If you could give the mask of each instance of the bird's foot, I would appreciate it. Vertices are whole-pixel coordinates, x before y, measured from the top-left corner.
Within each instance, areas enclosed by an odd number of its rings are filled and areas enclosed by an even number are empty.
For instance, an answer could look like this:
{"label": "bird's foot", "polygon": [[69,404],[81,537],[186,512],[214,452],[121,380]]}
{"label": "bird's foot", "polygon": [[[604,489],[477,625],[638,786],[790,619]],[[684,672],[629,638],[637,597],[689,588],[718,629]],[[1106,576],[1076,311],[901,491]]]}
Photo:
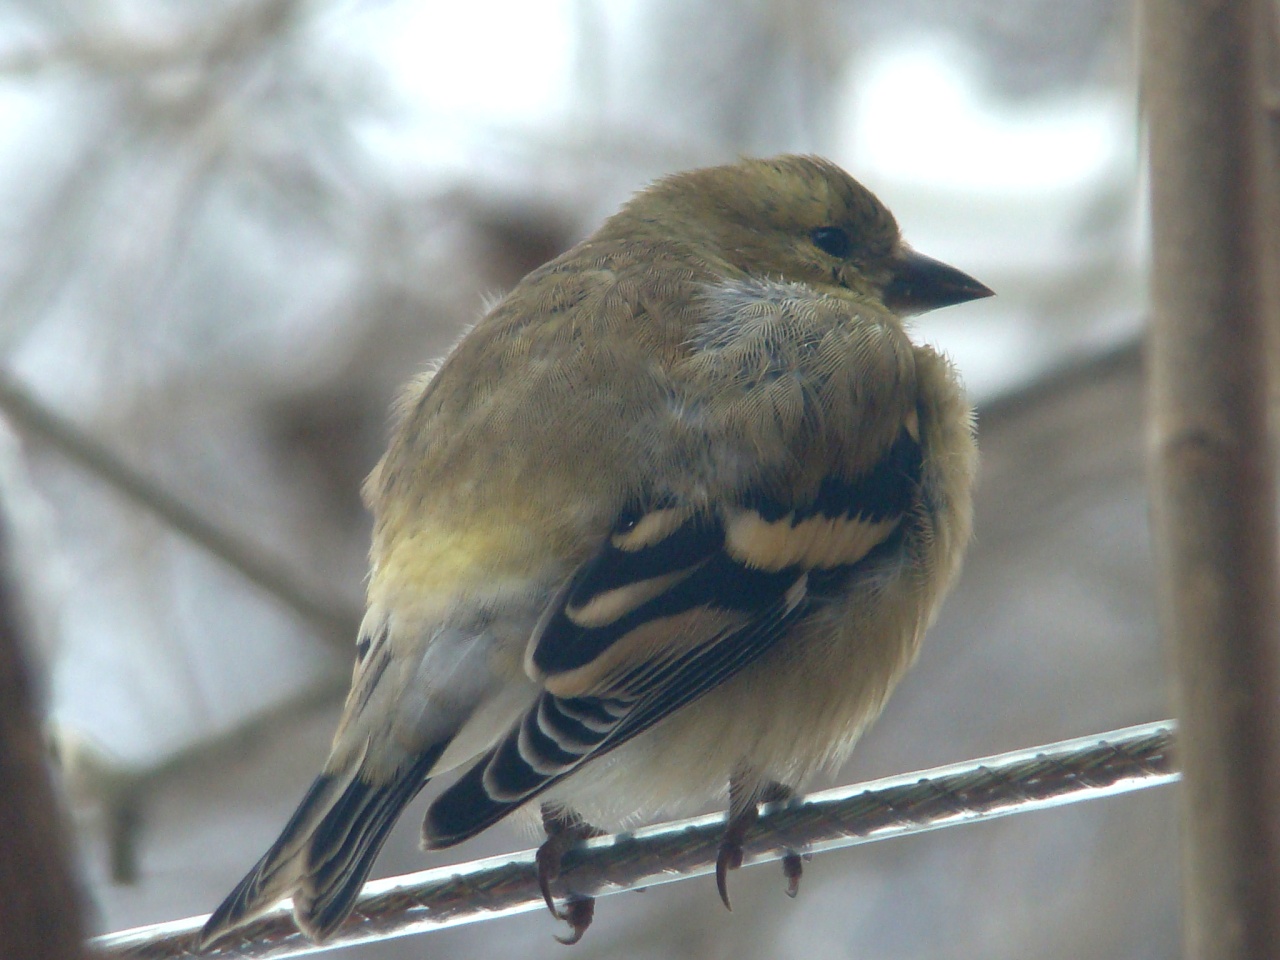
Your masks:
{"label": "bird's foot", "polygon": [[[782,783],[770,782],[755,796],[744,800],[744,787],[735,779],[730,782],[730,815],[717,857],[716,868],[717,890],[726,908],[732,910],[727,888],[727,871],[739,869],[743,861],[742,845],[746,835],[759,818],[758,804],[784,802],[794,797],[794,791]],[[783,872],[787,882],[786,895],[792,899],[797,896],[803,871],[803,857],[795,851],[788,851],[782,859]]]}
{"label": "bird's foot", "polygon": [[551,914],[570,925],[572,932],[568,937],[555,937],[560,942],[568,946],[579,942],[591,924],[594,916],[595,897],[571,893],[567,898],[563,908],[558,907],[551,891],[551,884],[560,876],[563,854],[582,840],[603,834],[572,812],[553,810],[543,804],[542,817],[547,838],[536,853],[537,878],[540,891]]}

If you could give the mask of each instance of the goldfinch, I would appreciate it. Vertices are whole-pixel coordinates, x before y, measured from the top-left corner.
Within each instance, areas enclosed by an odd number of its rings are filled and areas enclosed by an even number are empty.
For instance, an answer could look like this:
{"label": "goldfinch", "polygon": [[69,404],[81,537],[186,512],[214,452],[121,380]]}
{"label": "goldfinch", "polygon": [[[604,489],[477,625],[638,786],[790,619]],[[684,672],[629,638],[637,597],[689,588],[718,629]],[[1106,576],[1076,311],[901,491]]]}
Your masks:
{"label": "goldfinch", "polygon": [[[422,836],[428,850],[459,844],[518,810],[543,819],[550,836],[539,855],[539,876],[549,907],[581,936],[592,915],[588,897],[557,909],[551,893],[561,852],[577,837],[729,798],[730,818],[717,869],[721,895],[759,801],[782,797],[843,760],[907,667],[958,570],[969,535],[977,455],[971,410],[952,364],[906,334],[903,317],[992,294],[963,272],[911,251],[886,206],[836,165],[817,157],[782,156],[678,173],[648,186],[580,244],[527,276],[465,335],[436,371],[413,382],[399,402],[391,443],[363,491],[375,519],[368,591],[351,688],[326,764],[277,841],[211,916],[200,941],[211,946],[288,896],[300,930],[319,942],[346,918],[394,821],[429,779],[456,774],[427,810]],[[800,858],[787,862],[794,894]]]}

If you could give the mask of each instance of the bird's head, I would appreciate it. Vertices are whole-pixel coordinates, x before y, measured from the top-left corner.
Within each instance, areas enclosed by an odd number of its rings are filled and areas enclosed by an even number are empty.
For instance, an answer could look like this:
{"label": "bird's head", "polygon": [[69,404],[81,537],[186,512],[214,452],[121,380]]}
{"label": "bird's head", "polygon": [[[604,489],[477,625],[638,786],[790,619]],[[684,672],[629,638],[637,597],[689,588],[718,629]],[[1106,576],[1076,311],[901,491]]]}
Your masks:
{"label": "bird's head", "polygon": [[641,223],[691,245],[707,260],[723,262],[745,274],[807,284],[832,295],[871,299],[904,316],[992,295],[990,289],[957,269],[914,252],[903,241],[895,218],[873,193],[833,163],[813,156],[780,156],[688,171],[660,180],[631,200],[619,218],[633,227]]}

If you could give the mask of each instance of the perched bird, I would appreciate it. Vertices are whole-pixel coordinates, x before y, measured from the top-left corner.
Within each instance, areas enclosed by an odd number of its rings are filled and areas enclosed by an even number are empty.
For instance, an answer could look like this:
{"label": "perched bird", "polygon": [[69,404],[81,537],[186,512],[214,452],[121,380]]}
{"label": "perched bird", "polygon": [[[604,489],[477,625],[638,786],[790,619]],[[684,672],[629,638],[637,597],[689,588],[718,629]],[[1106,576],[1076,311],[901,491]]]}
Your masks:
{"label": "perched bird", "polygon": [[[367,481],[364,495],[375,517],[368,593],[351,688],[327,763],[277,841],[207,921],[201,943],[210,946],[288,896],[301,931],[322,941],[346,918],[397,815],[431,778],[461,771],[428,808],[422,833],[428,850],[460,843],[522,808],[542,817],[549,835],[539,854],[539,878],[549,907],[581,936],[591,917],[590,899],[575,896],[559,911],[551,895],[561,853],[577,837],[728,796],[730,816],[716,871],[722,895],[759,801],[787,796],[818,770],[841,762],[908,666],[957,570],[970,533],[976,451],[970,407],[949,361],[907,337],[903,317],[992,294],[972,277],[906,247],[893,217],[872,193],[829,161],[786,155],[676,174],[642,190],[591,237],[527,276],[467,334],[434,373],[414,381],[400,401],[390,447]],[[787,866],[794,894],[800,858]]]}

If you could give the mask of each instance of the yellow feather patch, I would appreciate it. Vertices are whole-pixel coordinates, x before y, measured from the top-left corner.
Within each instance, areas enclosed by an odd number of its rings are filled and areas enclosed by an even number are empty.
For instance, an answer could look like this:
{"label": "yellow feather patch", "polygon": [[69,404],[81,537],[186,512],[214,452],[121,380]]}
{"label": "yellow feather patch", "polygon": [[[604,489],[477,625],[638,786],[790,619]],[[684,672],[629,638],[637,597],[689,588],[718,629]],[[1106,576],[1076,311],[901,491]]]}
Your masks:
{"label": "yellow feather patch", "polygon": [[513,590],[528,590],[531,582],[556,572],[547,563],[548,546],[561,550],[562,531],[547,523],[542,529],[549,531],[543,539],[534,535],[528,527],[504,517],[488,524],[472,519],[465,527],[442,524],[424,524],[400,529],[395,536],[377,544],[366,598],[369,606],[394,611],[400,618],[440,618],[465,598],[500,596]]}
{"label": "yellow feather patch", "polygon": [[726,526],[726,551],[737,560],[750,567],[765,570],[780,570],[790,566],[813,568],[828,568],[855,563],[887,538],[897,526],[900,518],[896,517],[876,522],[844,517],[832,518],[818,515],[792,525],[793,513],[770,523],[754,511],[744,510],[731,515]]}
{"label": "yellow feather patch", "polygon": [[690,650],[709,644],[741,624],[746,619],[742,613],[705,607],[697,607],[671,616],[645,621],[602,651],[594,660],[578,668],[547,677],[544,681],[545,689],[557,697],[625,694],[626,690],[614,689],[609,683],[621,675],[637,669],[653,669]]}
{"label": "yellow feather patch", "polygon": [[699,564],[667,574],[631,583],[595,595],[585,604],[578,606],[566,606],[564,612],[567,618],[578,626],[589,629],[602,627],[615,621],[689,576],[703,564]]}

